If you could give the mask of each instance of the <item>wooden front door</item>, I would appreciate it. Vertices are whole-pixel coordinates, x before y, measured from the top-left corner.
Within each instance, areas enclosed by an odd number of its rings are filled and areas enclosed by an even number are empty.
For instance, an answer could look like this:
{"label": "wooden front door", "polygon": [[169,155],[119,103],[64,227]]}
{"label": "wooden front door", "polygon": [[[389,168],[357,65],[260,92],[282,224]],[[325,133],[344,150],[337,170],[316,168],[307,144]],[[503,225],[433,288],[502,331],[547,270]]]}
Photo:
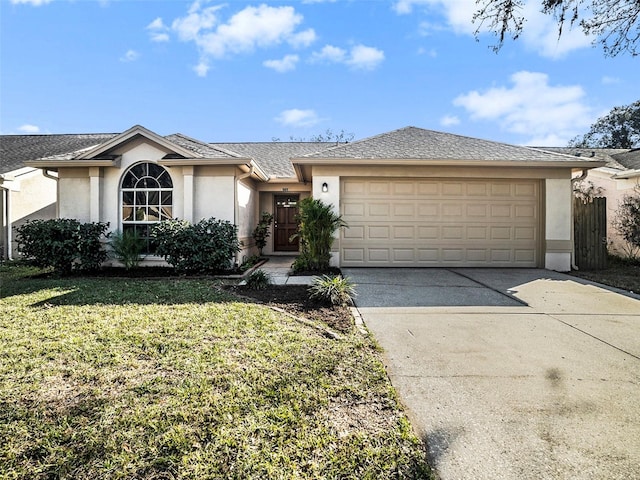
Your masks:
{"label": "wooden front door", "polygon": [[275,197],[275,216],[274,229],[275,233],[274,240],[274,251],[298,251],[299,247],[299,242],[297,238],[290,242],[289,240],[297,231],[297,222],[295,218],[298,213],[298,203],[299,197],[296,195],[279,195]]}

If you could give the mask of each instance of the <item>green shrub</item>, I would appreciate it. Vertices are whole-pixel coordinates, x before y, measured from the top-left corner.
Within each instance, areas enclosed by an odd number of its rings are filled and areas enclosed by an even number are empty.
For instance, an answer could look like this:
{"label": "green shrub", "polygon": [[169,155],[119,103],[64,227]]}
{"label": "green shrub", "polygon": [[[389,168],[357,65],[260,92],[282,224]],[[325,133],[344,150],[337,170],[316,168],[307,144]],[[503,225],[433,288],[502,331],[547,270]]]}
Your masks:
{"label": "green shrub", "polygon": [[81,223],[74,219],[54,219],[52,220],[36,220],[28,221],[17,229],[17,238],[19,245],[19,251],[27,262],[41,268],[52,267],[57,273],[69,273],[74,270],[83,271],[97,270],[107,258],[107,254],[100,239],[107,237],[108,223],[99,222]]}
{"label": "green shrub", "polygon": [[271,279],[268,273],[261,269],[257,269],[249,274],[246,279],[246,285],[250,288],[254,290],[262,290],[267,288],[271,283]]}
{"label": "green shrub", "polygon": [[333,305],[347,305],[353,303],[353,299],[356,295],[355,286],[350,280],[339,275],[335,276],[325,275],[317,277],[313,277],[311,286],[309,287],[309,291],[311,298],[328,300]]}
{"label": "green shrub", "polygon": [[335,213],[331,205],[324,204],[321,200],[309,197],[299,201],[299,213],[296,218],[299,224],[298,231],[293,238],[299,237],[301,252],[293,265],[294,272],[307,270],[325,272],[329,270],[331,254],[331,248],[334,238],[334,234],[338,228],[346,226],[341,216]]}
{"label": "green shrub", "polygon": [[125,269],[129,270],[137,266],[141,260],[141,256],[145,249],[145,241],[134,231],[127,230],[123,232],[118,230],[111,235],[110,245],[112,250],[111,254],[115,258],[123,264],[124,264]]}
{"label": "green shrub", "polygon": [[261,261],[261,257],[257,255],[253,255],[245,259],[239,267],[240,271],[244,272],[248,270],[257,264]]}
{"label": "green shrub", "polygon": [[156,254],[165,258],[167,262],[181,272],[200,273],[227,271],[231,269],[234,255],[240,250],[240,245],[237,235],[237,227],[230,222],[211,218],[202,220],[195,224],[191,224],[184,220],[172,220],[164,221],[154,226],[151,233],[151,237],[156,247]]}
{"label": "green shrub", "polygon": [[270,232],[269,228],[273,220],[273,214],[266,212],[261,213],[261,218],[252,235],[256,243],[256,245],[259,251],[259,255],[262,256],[263,252],[263,249],[266,245],[267,241],[266,239],[270,236]]}

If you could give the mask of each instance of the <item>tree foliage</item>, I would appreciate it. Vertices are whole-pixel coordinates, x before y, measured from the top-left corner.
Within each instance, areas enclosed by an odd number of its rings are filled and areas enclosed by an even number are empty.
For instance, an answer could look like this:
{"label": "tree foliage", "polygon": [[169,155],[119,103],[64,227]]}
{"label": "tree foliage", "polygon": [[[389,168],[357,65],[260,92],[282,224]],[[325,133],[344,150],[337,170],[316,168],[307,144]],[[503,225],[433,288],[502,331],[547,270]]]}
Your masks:
{"label": "tree foliage", "polygon": [[613,226],[628,244],[629,257],[636,257],[637,253],[640,248],[640,188],[636,188],[635,194],[625,194],[617,209],[613,221]]}
{"label": "tree foliage", "polygon": [[[311,142],[340,143],[348,143],[354,140],[355,134],[347,132],[343,129],[336,133],[331,129],[327,129],[326,131],[308,137],[298,137],[290,136],[288,141],[295,142]],[[278,137],[272,137],[272,141],[277,142],[282,140]]]}
{"label": "tree foliage", "polygon": [[[634,56],[639,54],[640,26],[640,1],[636,0],[541,0],[541,10],[544,14],[553,16],[558,25],[558,37],[562,36],[565,27],[579,26],[586,35],[595,36],[594,44],[600,44],[606,56],[614,56],[626,52]],[[484,25],[499,38],[498,44],[494,47],[496,51],[500,49],[506,37],[511,36],[515,41],[522,33],[526,20],[521,12],[528,0],[476,0],[480,7],[474,15],[474,22],[479,23],[476,35],[478,35]]]}
{"label": "tree foliage", "polygon": [[579,148],[634,148],[640,145],[640,99],[630,105],[615,107],[606,115],[598,119],[591,127],[589,131],[581,137],[579,136],[570,141],[569,146]]}

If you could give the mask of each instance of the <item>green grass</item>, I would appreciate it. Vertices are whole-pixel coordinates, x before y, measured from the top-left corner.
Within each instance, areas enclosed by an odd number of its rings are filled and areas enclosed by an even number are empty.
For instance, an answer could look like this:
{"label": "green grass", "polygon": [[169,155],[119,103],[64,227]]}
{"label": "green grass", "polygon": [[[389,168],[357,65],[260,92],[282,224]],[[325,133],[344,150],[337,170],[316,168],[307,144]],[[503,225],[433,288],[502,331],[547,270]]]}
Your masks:
{"label": "green grass", "polygon": [[208,280],[61,279],[24,277],[34,271],[6,265],[0,272],[0,479],[89,478],[299,479],[429,478],[423,448],[414,435],[388,381],[375,344],[356,333],[332,341],[313,329],[263,306],[242,303],[221,292]]}

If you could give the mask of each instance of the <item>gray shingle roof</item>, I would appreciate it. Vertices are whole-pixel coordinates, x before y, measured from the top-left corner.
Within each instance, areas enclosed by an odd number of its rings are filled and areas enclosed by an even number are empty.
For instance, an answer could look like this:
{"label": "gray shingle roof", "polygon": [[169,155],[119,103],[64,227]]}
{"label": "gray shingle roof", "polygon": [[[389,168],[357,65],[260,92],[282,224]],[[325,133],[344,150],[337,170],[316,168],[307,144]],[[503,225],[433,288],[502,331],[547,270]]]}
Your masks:
{"label": "gray shingle roof", "polygon": [[197,156],[203,158],[236,158],[242,156],[221,148],[217,148],[213,145],[197,140],[179,133],[170,135],[163,137],[169,141],[192,152]]}
{"label": "gray shingle roof", "polygon": [[621,170],[626,170],[625,166],[618,162],[615,158],[616,154],[626,153],[629,149],[616,149],[594,148],[557,147],[531,147],[533,148],[572,156],[582,158],[590,158],[602,161],[607,162],[606,167]]}
{"label": "gray shingle roof", "polygon": [[640,168],[640,148],[636,148],[625,152],[612,155],[614,159],[628,169],[635,170]]}
{"label": "gray shingle roof", "polygon": [[211,143],[212,146],[234,152],[243,157],[252,158],[260,167],[265,173],[271,177],[277,177],[290,178],[295,177],[295,172],[289,158],[297,157],[321,151],[335,143],[317,142],[256,142],[254,143]]}
{"label": "gray shingle roof", "polygon": [[0,173],[6,173],[24,167],[24,161],[34,160],[46,157],[68,154],[92,147],[104,142],[116,136],[116,134],[54,134],[50,135],[0,135]]}
{"label": "gray shingle roof", "polygon": [[334,147],[316,154],[308,155],[304,158],[384,159],[446,160],[491,161],[528,161],[545,162],[572,161],[576,159],[565,155],[530,148],[512,145],[413,127],[406,127],[401,129],[371,137],[351,143]]}

